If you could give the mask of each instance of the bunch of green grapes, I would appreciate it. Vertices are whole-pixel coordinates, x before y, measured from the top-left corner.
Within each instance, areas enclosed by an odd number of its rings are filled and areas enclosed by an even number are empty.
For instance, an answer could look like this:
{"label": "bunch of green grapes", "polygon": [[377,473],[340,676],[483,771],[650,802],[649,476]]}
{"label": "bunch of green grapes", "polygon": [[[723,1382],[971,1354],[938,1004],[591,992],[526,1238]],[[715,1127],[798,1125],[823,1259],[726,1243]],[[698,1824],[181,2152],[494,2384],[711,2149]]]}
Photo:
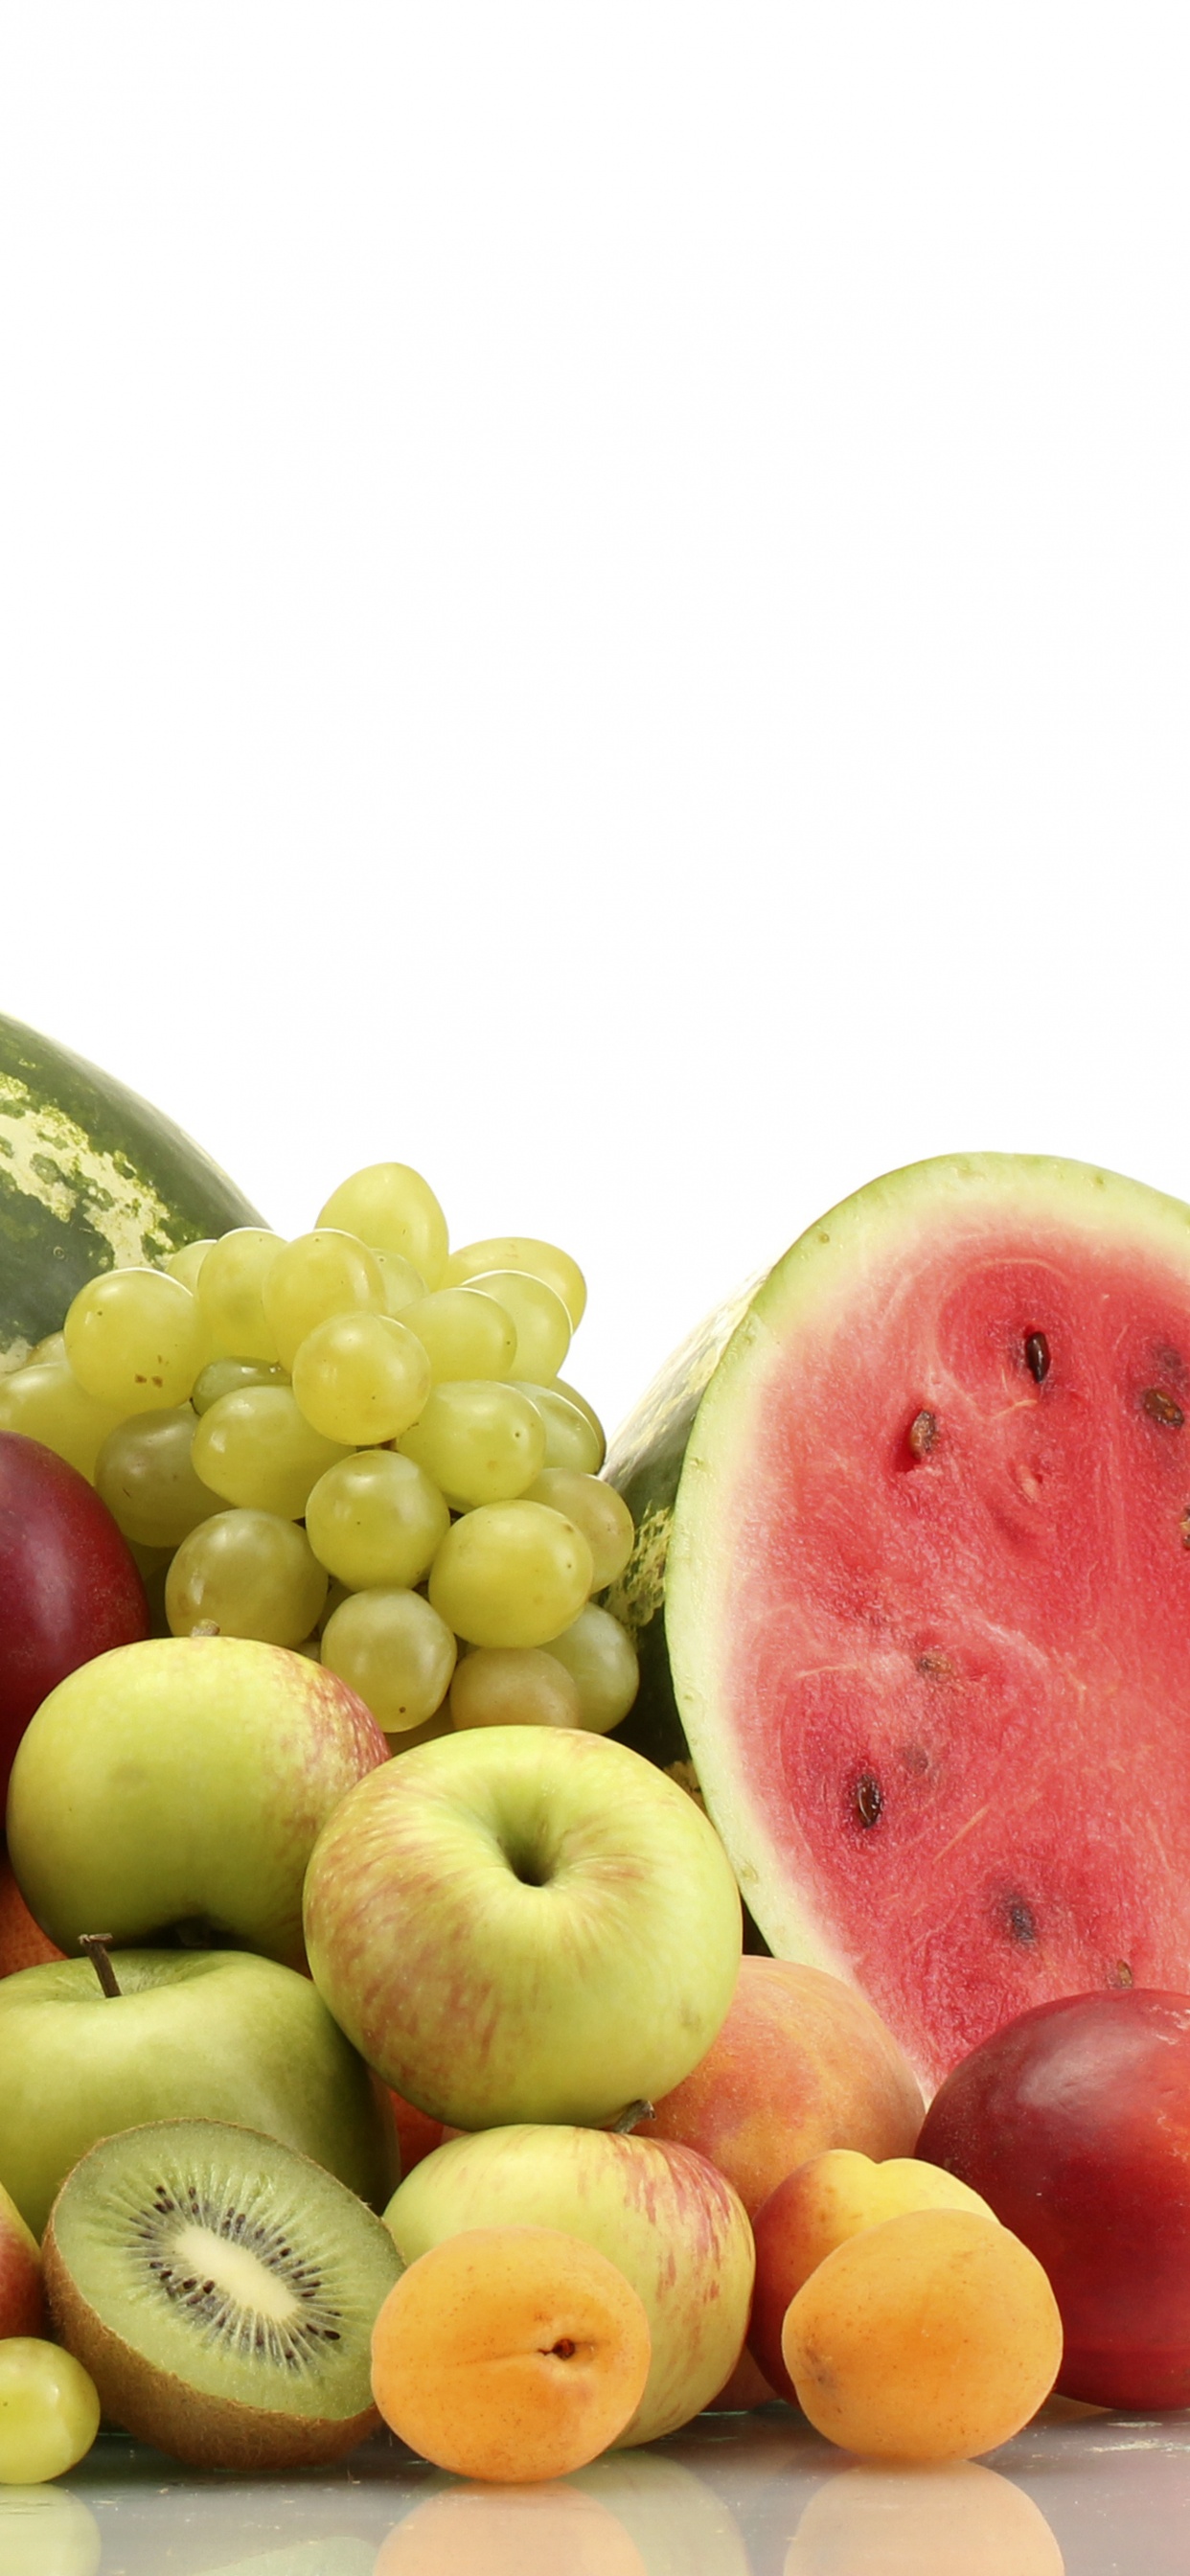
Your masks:
{"label": "bunch of green grapes", "polygon": [[40,1439],[91,1479],[136,1552],[164,1628],[178,1636],[209,1629],[294,1647],[319,1658],[361,1694],[396,1749],[446,1728],[516,1722],[612,1729],[631,1708],[639,1677],[629,1634],[595,1598],[624,1570],[634,1541],[630,1510],[600,1474],[606,1444],[596,1414],[560,1373],[586,1302],[584,1276],[568,1253],[535,1238],[496,1238],[450,1252],[445,1215],[427,1182],[406,1164],[382,1162],[355,1173],[332,1193],[311,1231],[291,1240],[247,1226],[175,1252],[162,1268],[119,1267],[89,1281],[72,1300],[62,1327],[0,1384],[0,1424]]}

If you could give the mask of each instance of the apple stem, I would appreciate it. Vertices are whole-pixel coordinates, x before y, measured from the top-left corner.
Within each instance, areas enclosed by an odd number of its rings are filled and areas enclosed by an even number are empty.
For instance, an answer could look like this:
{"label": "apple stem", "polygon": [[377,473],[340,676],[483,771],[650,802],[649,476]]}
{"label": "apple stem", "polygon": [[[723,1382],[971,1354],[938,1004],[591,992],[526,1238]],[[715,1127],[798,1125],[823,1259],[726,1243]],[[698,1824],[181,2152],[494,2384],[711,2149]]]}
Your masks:
{"label": "apple stem", "polygon": [[78,1948],[89,1957],[98,1977],[104,1996],[119,1997],[121,1992],[109,1954],[113,1935],[102,1933],[88,1933],[79,1936]]}
{"label": "apple stem", "polygon": [[611,2125],[612,2134],[626,2134],[631,2132],[641,2120],[655,2118],[655,2110],[652,2103],[644,2099],[639,2099],[628,2103]]}

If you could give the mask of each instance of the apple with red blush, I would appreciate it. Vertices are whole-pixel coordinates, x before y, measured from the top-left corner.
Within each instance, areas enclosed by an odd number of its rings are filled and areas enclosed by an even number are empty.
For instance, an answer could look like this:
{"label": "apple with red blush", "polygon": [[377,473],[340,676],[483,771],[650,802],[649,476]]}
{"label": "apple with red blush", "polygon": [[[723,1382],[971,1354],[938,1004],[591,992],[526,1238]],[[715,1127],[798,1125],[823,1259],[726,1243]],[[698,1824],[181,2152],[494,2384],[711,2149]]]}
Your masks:
{"label": "apple with red blush", "polygon": [[42,2285],[39,2243],[7,2190],[0,2183],[0,2338],[18,2336],[42,2338],[46,2330]]}
{"label": "apple with red blush", "polygon": [[82,1474],[37,1439],[0,1428],[0,1814],[17,1746],[38,1705],[66,1675],[99,1653],[149,1636],[149,1612],[143,1584],[129,1547],[109,1510]]}

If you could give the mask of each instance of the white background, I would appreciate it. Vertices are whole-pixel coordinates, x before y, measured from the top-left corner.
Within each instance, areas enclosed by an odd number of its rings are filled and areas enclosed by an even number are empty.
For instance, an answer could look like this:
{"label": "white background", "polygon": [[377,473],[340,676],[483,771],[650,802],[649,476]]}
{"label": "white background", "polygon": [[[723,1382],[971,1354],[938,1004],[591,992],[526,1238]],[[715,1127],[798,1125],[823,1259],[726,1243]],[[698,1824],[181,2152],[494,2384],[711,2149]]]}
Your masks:
{"label": "white background", "polygon": [[392,1155],[427,1172],[460,1239],[510,1229],[555,1237],[585,1264],[593,1302],[567,1371],[613,1423],[704,1308],[865,1178],[928,1153],[990,1147],[1081,1155],[1190,1196],[1187,848],[1190,583],[1190,22],[1180,5],[891,5],[418,0],[10,2],[0,17],[0,807],[4,898],[0,1005],[116,1072],[195,1132],[284,1233],[300,1231],[347,1170]]}

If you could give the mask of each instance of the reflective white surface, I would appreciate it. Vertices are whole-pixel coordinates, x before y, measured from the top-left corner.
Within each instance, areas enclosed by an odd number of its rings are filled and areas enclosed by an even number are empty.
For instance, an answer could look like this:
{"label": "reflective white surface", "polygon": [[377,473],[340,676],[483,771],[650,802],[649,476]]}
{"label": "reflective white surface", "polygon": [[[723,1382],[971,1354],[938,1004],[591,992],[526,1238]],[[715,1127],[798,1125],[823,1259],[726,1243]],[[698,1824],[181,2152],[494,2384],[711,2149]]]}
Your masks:
{"label": "reflective white surface", "polygon": [[1055,2404],[986,2463],[888,2472],[851,2462],[784,2408],[749,2416],[704,2416],[679,2435],[643,2450],[611,2454],[572,2478],[520,2491],[475,2487],[439,2474],[387,2438],[367,2445],[338,2467],[283,2481],[198,2476],[120,2438],[105,2436],[75,2473],[50,2488],[0,2491],[0,2576],[790,2576],[1130,2576],[1183,2576],[1190,2565],[1190,2415],[1117,2417]]}

